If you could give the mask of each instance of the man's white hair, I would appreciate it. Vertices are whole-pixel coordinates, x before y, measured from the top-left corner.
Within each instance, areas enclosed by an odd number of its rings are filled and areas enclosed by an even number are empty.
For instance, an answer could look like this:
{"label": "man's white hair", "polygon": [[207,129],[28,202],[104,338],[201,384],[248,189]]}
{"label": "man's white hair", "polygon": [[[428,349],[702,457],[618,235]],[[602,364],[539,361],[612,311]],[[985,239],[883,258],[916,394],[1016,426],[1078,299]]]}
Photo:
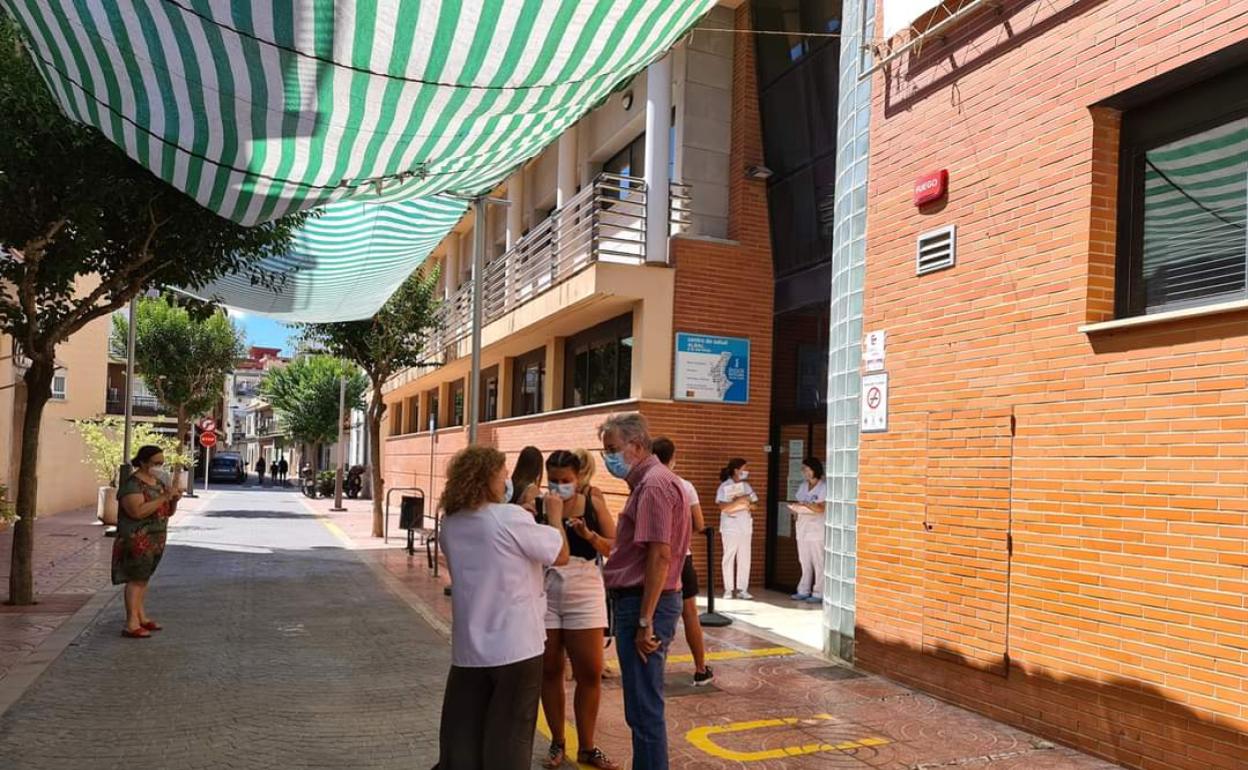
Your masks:
{"label": "man's white hair", "polygon": [[598,428],[598,435],[601,440],[608,434],[614,434],[623,442],[637,444],[647,451],[652,451],[652,440],[646,418],[639,413],[634,412],[609,416]]}

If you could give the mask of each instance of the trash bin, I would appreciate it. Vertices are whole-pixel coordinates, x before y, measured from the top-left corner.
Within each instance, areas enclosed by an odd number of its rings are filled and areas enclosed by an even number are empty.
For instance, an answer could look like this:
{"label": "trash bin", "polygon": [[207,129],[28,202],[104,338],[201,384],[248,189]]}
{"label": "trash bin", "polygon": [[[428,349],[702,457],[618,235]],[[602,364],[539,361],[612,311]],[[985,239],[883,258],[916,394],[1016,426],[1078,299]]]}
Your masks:
{"label": "trash bin", "polygon": [[424,501],[423,496],[401,496],[399,527],[402,530],[408,530],[423,529]]}

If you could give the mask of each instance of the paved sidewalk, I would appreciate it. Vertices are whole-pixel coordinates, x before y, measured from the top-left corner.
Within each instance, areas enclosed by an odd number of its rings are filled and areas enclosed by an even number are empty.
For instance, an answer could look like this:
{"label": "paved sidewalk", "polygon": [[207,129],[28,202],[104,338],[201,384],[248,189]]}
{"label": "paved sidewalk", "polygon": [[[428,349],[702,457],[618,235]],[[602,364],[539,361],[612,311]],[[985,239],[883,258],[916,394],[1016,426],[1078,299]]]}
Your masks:
{"label": "paved sidewalk", "polygon": [[[112,540],[104,537],[104,527],[97,523],[94,507],[36,518],[33,572],[37,605],[18,608],[0,603],[0,680],[88,601],[94,592],[109,585]],[[4,602],[8,600],[8,581],[12,544],[12,528],[5,528],[0,534],[0,596]]]}
{"label": "paved sidewalk", "polygon": [[[874,675],[865,674],[805,652],[784,638],[781,617],[772,606],[736,601],[727,603],[739,620],[754,615],[773,627],[766,631],[738,622],[724,629],[706,629],[707,643],[716,677],[712,687],[690,687],[693,666],[682,636],[678,638],[669,663],[668,708],[671,767],[677,770],[744,768],[755,770],[803,770],[807,768],[873,768],[877,770],[935,770],[940,767],[979,770],[1111,770],[1117,766],[1053,744]],[[329,513],[333,501],[303,499],[303,503],[329,520],[340,536],[360,550],[391,585],[443,629],[450,627],[450,599],[442,593],[448,579],[443,569],[435,580],[428,568],[423,548],[411,557],[400,548],[401,538],[392,538],[389,549],[371,537],[369,501],[345,501],[346,513]],[[618,681],[609,674],[617,666],[614,649],[610,649],[599,723],[599,745],[626,767],[630,751]],[[547,739],[540,736],[535,757],[543,755]],[[569,724],[566,735],[574,743],[575,731]],[[549,736],[543,719],[538,729]],[[804,627],[793,635],[809,636]]]}

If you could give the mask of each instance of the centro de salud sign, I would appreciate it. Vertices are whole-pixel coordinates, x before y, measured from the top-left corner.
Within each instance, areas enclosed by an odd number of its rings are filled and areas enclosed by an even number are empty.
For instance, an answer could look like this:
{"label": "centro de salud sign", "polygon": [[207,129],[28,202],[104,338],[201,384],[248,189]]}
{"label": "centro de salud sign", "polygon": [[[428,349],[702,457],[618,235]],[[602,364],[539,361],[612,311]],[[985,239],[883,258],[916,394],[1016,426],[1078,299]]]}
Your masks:
{"label": "centro de salud sign", "polygon": [[674,399],[679,400],[732,404],[747,404],[749,395],[750,339],[683,333],[677,333],[676,338]]}

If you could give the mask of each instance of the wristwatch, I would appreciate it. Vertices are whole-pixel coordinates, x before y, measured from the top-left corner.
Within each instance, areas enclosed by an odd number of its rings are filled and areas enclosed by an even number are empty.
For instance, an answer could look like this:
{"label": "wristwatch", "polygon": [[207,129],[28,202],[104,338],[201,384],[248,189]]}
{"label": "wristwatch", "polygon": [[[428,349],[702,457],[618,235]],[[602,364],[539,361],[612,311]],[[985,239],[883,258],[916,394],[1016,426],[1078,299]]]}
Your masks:
{"label": "wristwatch", "polygon": [[638,627],[644,629],[649,629],[651,626],[651,620],[643,617],[638,619]]}

